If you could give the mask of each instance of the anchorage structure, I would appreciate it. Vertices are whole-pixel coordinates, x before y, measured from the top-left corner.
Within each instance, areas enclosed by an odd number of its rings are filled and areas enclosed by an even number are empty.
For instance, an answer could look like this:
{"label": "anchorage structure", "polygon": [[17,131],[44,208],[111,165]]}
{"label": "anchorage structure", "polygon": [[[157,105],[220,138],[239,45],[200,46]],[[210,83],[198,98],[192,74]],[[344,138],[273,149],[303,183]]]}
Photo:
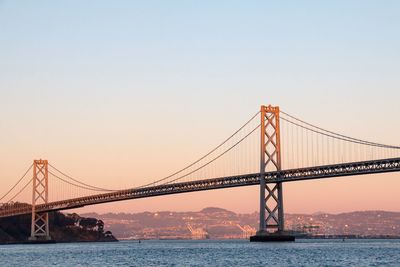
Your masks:
{"label": "anchorage structure", "polygon": [[34,160],[33,169],[33,179],[32,181],[33,185],[32,198],[32,211],[31,234],[29,240],[35,241],[36,240],[50,240],[51,238],[49,232],[49,218],[47,212],[36,212],[36,205],[48,203],[48,160]]}
{"label": "anchorage structure", "polygon": [[284,235],[284,222],[283,201],[282,182],[270,183],[266,183],[265,179],[266,175],[266,172],[277,171],[281,171],[281,155],[280,132],[279,107],[270,106],[261,106],[261,125],[260,168],[260,221],[259,230],[256,235],[251,237],[249,241],[294,241],[294,236]]}

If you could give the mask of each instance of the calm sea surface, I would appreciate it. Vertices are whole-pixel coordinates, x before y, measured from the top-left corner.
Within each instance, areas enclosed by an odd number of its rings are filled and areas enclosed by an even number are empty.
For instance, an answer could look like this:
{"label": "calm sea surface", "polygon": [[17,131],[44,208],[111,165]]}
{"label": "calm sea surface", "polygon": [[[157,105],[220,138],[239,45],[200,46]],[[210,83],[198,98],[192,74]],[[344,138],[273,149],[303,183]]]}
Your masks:
{"label": "calm sea surface", "polygon": [[106,243],[79,243],[36,245],[0,245],[0,266],[147,266],[263,266],[267,265],[290,266],[400,266],[400,240],[348,240],[344,242],[340,240],[299,240],[293,243],[253,243],[243,240],[220,241],[216,240],[207,240],[203,241],[154,241]]}

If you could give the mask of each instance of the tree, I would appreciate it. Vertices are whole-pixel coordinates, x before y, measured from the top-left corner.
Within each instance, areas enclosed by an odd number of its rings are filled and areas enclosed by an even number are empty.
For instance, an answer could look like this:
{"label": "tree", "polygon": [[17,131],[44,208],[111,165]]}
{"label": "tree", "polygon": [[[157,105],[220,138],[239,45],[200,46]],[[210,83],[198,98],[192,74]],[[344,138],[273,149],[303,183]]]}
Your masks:
{"label": "tree", "polygon": [[97,224],[97,230],[101,233],[105,232],[104,231],[104,222],[102,220],[98,220],[96,226]]}
{"label": "tree", "polygon": [[98,220],[95,218],[81,218],[81,219],[79,223],[80,226],[85,229],[93,230],[97,225]]}

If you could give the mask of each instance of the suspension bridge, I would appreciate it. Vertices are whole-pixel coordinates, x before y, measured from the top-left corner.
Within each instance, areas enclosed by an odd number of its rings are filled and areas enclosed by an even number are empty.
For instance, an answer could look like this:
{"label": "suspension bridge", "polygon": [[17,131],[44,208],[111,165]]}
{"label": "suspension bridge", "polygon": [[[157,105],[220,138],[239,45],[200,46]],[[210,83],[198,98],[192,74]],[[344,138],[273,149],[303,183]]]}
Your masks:
{"label": "suspension bridge", "polygon": [[274,106],[264,106],[236,131],[226,139],[201,157],[183,168],[167,176],[152,180],[140,186],[120,190],[91,185],[60,170],[46,160],[34,160],[21,178],[0,197],[0,218],[26,214],[32,214],[31,233],[30,240],[51,240],[48,212],[65,210],[104,203],[165,195],[243,186],[260,185],[260,212],[259,229],[256,235],[251,237],[250,241],[276,241],[295,240],[285,231],[284,222],[283,195],[283,183],[304,180],[394,172],[400,171],[400,147],[356,138],[331,131],[307,122],[285,112]]}

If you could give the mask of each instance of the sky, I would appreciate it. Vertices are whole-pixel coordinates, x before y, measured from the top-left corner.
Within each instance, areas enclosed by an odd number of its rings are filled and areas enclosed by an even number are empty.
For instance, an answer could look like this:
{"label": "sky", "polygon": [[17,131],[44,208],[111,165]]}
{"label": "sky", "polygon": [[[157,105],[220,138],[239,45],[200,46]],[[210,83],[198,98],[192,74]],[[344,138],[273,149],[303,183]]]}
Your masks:
{"label": "sky", "polygon": [[[166,175],[194,161],[232,133],[264,104],[277,105],[289,113],[320,126],[355,137],[400,146],[398,115],[400,111],[400,1],[334,1],[0,1],[0,195],[13,185],[34,159],[47,159],[55,166],[87,183],[110,188],[125,188],[139,185]],[[334,213],[358,210],[387,210],[400,211],[398,190],[400,183],[399,173],[289,183],[284,185],[285,211],[292,213],[325,211]],[[215,206],[239,212],[253,212],[258,210],[258,186],[253,186],[127,201],[82,208],[77,212],[129,212],[170,210],[183,211]]]}

